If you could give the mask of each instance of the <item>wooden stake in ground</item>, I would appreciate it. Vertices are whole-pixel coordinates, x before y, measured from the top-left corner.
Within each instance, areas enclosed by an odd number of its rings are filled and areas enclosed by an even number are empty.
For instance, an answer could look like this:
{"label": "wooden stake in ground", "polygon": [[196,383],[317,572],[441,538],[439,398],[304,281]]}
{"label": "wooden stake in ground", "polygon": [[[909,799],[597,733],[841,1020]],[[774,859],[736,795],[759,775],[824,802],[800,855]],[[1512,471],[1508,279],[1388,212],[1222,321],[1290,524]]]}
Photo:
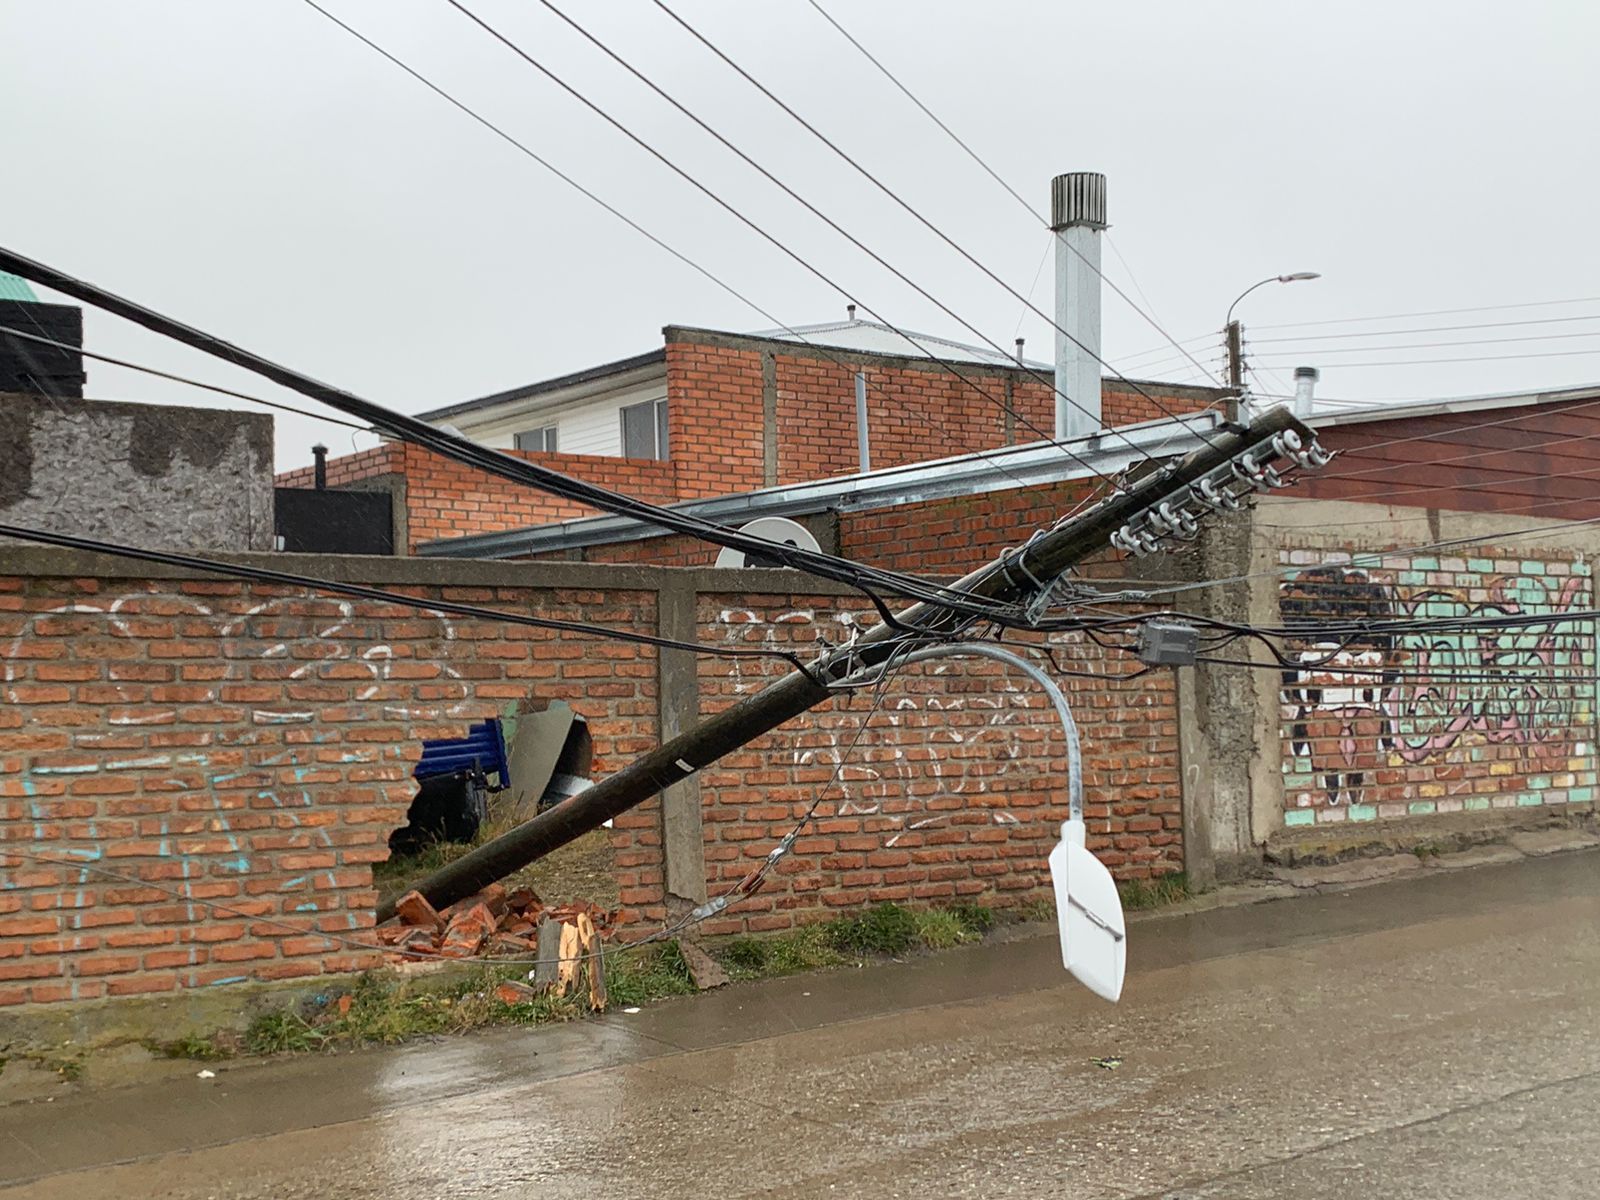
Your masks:
{"label": "wooden stake in ground", "polygon": [[581,912],[577,915],[576,926],[582,946],[588,977],[590,1005],[595,1012],[604,1012],[608,1000],[604,972],[604,961],[599,937],[589,916]]}
{"label": "wooden stake in ground", "polygon": [[554,986],[557,982],[562,924],[547,916],[541,919],[537,928],[537,958],[533,980],[534,986],[542,991]]}
{"label": "wooden stake in ground", "polygon": [[555,989],[556,995],[563,997],[569,994],[576,986],[582,959],[582,949],[581,940],[577,928],[573,925],[562,923],[559,944],[559,959]]}

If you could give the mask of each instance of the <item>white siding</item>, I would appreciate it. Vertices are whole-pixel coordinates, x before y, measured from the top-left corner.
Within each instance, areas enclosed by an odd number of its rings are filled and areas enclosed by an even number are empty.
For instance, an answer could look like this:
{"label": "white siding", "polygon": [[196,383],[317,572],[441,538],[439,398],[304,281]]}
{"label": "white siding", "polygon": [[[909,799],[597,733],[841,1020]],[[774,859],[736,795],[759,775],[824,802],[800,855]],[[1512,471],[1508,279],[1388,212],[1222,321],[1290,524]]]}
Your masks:
{"label": "white siding", "polygon": [[559,452],[617,457],[622,454],[620,409],[625,405],[665,398],[664,368],[655,379],[610,389],[602,396],[563,403],[559,400],[531,405],[512,404],[456,417],[454,423],[467,435],[493,448],[513,449],[517,432],[556,424]]}
{"label": "white siding", "polygon": [[620,426],[620,404],[614,399],[574,408],[560,413],[557,422],[559,427],[558,438],[560,450],[566,453],[618,456],[622,453]]}

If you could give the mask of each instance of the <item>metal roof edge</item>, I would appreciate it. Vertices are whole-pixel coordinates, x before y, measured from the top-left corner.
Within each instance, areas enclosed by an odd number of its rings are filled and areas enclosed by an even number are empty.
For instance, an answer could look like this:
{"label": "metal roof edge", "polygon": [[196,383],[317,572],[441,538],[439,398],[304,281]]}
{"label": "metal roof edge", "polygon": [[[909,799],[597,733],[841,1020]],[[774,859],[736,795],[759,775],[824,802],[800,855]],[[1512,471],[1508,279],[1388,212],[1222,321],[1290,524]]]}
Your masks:
{"label": "metal roof edge", "polygon": [[[1112,437],[1102,433],[1068,443],[1088,465],[1073,462],[1054,442],[1042,442],[823,480],[671,504],[671,510],[724,524],[741,524],[762,516],[793,516],[820,512],[894,506],[1031,485],[1062,482],[1117,472],[1148,455],[1180,456],[1202,444],[1194,425],[1208,432],[1224,423],[1221,414],[1210,410],[1179,422],[1168,419],[1120,427]],[[416,548],[419,556],[505,558],[555,552],[575,547],[616,543],[668,533],[663,527],[633,518],[602,515],[542,526],[426,542]]]}
{"label": "metal roof edge", "polygon": [[[1380,409],[1364,409],[1325,414],[1316,414],[1302,418],[1315,428],[1332,427],[1431,416],[1476,412],[1490,409],[1526,407],[1577,400],[1600,399],[1600,383],[1567,388],[1523,393],[1494,394],[1397,405]],[[1338,402],[1330,397],[1328,403]]]}

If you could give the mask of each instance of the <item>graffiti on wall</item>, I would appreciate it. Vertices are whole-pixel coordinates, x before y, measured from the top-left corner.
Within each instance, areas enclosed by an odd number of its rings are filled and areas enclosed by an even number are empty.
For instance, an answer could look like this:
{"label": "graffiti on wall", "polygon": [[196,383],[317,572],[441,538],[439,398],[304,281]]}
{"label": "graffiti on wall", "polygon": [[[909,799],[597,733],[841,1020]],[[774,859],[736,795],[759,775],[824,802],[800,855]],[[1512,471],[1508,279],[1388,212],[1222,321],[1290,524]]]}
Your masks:
{"label": "graffiti on wall", "polygon": [[[1280,608],[1286,628],[1308,631],[1288,646],[1296,666],[1284,672],[1281,697],[1286,745],[1286,801],[1290,807],[1332,809],[1470,790],[1469,765],[1522,780],[1544,760],[1565,760],[1586,753],[1592,720],[1593,631],[1591,622],[1495,626],[1484,623],[1500,617],[1557,614],[1588,608],[1590,578],[1584,564],[1517,563],[1514,571],[1496,570],[1490,560],[1476,560],[1450,572],[1422,559],[1407,569],[1372,571],[1340,565],[1307,566],[1280,585]],[[1428,628],[1384,626],[1426,620]],[[1509,758],[1521,765],[1490,767]]]}
{"label": "graffiti on wall", "polygon": [[[1037,720],[1043,693],[1033,695],[1013,678],[1002,674],[990,681],[993,694],[891,696],[880,706],[878,720],[890,730],[865,746],[855,745],[854,721],[837,726],[819,724],[806,743],[788,751],[795,770],[818,766],[832,768],[833,815],[877,818],[888,827],[885,847],[895,847],[905,834],[974,818],[1005,827],[1022,823],[1003,801],[1013,781],[1006,778],[1030,750],[1019,733]],[[819,640],[840,643],[873,621],[848,610],[827,612],[806,607],[768,615],[749,609],[723,609],[716,618],[725,643],[759,645],[766,650],[793,649],[794,640],[781,636],[786,627],[817,628]],[[751,660],[733,659],[734,692],[747,694],[771,683],[775,669],[768,663],[750,667]],[[942,662],[925,667],[928,674],[941,678],[960,670]]]}

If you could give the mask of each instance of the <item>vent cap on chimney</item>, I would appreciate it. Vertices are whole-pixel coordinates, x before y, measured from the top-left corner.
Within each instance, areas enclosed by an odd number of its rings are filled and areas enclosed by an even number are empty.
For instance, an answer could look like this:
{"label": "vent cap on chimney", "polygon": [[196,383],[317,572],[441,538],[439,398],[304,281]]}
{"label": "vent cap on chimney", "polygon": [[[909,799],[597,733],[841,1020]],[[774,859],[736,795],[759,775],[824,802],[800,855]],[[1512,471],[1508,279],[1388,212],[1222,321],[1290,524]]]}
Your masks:
{"label": "vent cap on chimney", "polygon": [[1052,181],[1051,229],[1057,231],[1071,226],[1080,225],[1100,230],[1107,228],[1106,178],[1105,174],[1090,172],[1076,172],[1055,176]]}

